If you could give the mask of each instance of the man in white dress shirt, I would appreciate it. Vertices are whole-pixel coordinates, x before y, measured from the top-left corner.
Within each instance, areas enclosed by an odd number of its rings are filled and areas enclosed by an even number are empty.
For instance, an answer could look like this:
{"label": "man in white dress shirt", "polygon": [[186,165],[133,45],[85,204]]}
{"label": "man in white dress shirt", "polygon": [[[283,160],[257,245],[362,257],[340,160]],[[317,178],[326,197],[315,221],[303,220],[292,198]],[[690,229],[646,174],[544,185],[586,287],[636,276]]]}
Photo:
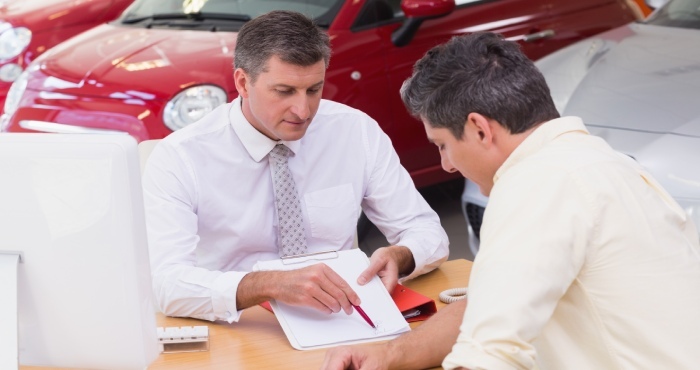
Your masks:
{"label": "man in white dress shirt", "polygon": [[212,320],[237,321],[243,309],[273,299],[295,305],[309,306],[324,312],[352,312],[352,306],[361,304],[357,295],[335,272],[321,264],[294,271],[250,272],[256,261],[280,258],[283,212],[277,212],[270,158],[272,149],[281,144],[289,151],[288,166],[295,189],[291,197],[302,217],[299,228],[301,248],[306,253],[352,248],[361,209],[393,245],[376,250],[370,258],[370,265],[357,279],[361,285],[378,274],[387,288],[392,290],[400,277],[410,278],[434,269],[448,257],[448,240],[436,214],[416,190],[408,173],[401,165],[389,139],[374,120],[358,110],[321,98],[330,52],[329,36],[298,12],[274,11],[247,22],[239,33],[236,47],[234,80],[240,96],[232,102],[219,107],[201,120],[164,138],[149,156],[143,182],[155,298],[164,314]]}
{"label": "man in white dress shirt", "polygon": [[543,76],[514,43],[488,32],[457,37],[431,50],[416,64],[413,76],[403,84],[402,97],[408,109],[423,120],[428,138],[438,146],[446,172],[458,171],[480,186],[481,191],[490,197],[481,228],[481,247],[471,271],[468,301],[449,305],[417,329],[383,345],[335,348],[326,354],[325,369],[349,369],[426,368],[441,365],[447,369],[697,369],[700,364],[700,254],[697,232],[688,215],[635,160],[611,149],[603,139],[590,135],[579,117],[559,117]]}

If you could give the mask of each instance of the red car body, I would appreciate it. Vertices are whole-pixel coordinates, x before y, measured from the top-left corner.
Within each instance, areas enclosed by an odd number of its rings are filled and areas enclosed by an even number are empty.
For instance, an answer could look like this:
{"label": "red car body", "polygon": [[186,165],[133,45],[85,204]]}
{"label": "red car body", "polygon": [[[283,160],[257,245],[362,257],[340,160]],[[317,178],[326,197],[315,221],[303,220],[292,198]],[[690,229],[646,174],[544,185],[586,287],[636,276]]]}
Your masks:
{"label": "red car body", "polygon": [[[0,68],[6,65],[17,64],[22,70],[46,50],[76,35],[103,23],[116,19],[133,0],[0,0],[0,20],[8,23],[14,27],[25,27],[32,32],[31,42],[18,56],[0,60]],[[4,106],[5,98],[12,82],[0,80],[0,107]]]}
{"label": "red car body", "polygon": [[[635,20],[634,15],[625,0],[522,0],[458,1],[456,7],[453,0],[409,0],[393,1],[396,11],[391,19],[357,26],[369,7],[376,7],[375,0],[340,0],[337,12],[327,26],[332,42],[333,53],[322,96],[360,109],[373,117],[390,137],[404,165],[420,188],[458,176],[442,171],[438,150],[426,140],[423,126],[406,112],[398,93],[402,83],[411,73],[413,64],[430,48],[456,35],[478,31],[493,31],[520,42],[528,57],[536,59],[577,41]],[[237,32],[215,32],[177,28],[173,29],[120,24],[120,20],[97,27],[59,45],[41,57],[27,73],[26,87],[11,115],[5,114],[0,122],[3,131],[22,132],[42,131],[71,132],[72,128],[128,132],[138,140],[162,138],[171,132],[162,119],[166,103],[185,88],[202,84],[217,85],[225,91],[229,100],[237,95],[232,77],[232,56]],[[430,17],[421,23],[412,37],[397,41],[397,30],[422,17]],[[32,125],[37,122],[51,125]]]}

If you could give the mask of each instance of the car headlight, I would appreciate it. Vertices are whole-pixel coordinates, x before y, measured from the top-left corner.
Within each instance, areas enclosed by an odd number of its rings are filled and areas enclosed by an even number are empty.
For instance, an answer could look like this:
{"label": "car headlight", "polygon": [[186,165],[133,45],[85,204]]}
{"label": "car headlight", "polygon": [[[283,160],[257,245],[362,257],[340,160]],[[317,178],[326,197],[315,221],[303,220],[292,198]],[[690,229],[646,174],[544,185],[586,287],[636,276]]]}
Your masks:
{"label": "car headlight", "polygon": [[15,63],[4,64],[0,69],[0,80],[4,82],[12,82],[16,80],[22,72],[22,67]]}
{"label": "car headlight", "polygon": [[222,89],[213,85],[202,85],[189,88],[179,93],[167,103],[164,109],[163,117],[165,125],[174,131],[184,127],[200,119],[210,112],[219,105],[226,103],[227,99],[227,93]]}
{"label": "car headlight", "polygon": [[5,103],[4,108],[4,113],[10,116],[16,111],[20,103],[21,98],[25,91],[27,87],[28,81],[29,70],[25,70],[15,81],[11,86],[8,92]]}
{"label": "car headlight", "polygon": [[31,41],[32,33],[30,30],[24,27],[11,27],[8,23],[4,22],[3,24],[0,24],[0,59],[9,59],[17,56],[24,51]]}

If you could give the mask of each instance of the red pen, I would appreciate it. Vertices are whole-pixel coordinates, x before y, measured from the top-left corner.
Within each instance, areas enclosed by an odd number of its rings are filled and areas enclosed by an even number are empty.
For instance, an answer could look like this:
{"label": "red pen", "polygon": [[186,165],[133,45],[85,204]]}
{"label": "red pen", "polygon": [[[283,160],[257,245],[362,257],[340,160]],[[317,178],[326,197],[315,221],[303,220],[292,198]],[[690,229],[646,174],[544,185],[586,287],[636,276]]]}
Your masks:
{"label": "red pen", "polygon": [[353,306],[366,322],[371,326],[376,329],[376,327],[368,316],[364,311],[359,305],[353,305]]}

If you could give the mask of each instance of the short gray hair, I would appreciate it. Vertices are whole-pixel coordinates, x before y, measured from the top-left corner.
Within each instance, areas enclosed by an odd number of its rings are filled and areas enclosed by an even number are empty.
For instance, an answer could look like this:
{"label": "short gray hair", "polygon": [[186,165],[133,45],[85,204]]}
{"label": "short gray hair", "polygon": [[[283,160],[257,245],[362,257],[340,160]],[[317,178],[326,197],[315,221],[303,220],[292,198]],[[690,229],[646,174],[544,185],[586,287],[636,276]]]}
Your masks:
{"label": "short gray hair", "polygon": [[253,81],[263,72],[267,62],[272,56],[277,56],[284,62],[300,66],[309,66],[323,60],[327,69],[330,59],[331,50],[329,36],[310,19],[301,13],[289,11],[273,11],[257,17],[245,23],[239,32],[234,54],[234,68],[240,68],[250,75]]}
{"label": "short gray hair", "polygon": [[447,128],[458,139],[462,138],[467,116],[471,113],[478,113],[498,122],[512,134],[521,133],[538,124],[559,117],[544,77],[534,64],[521,50],[517,43],[503,39],[501,35],[484,32],[454,37],[446,43],[433,48],[415,64],[412,76],[405,81],[401,89],[401,97],[408,111],[418,118],[426,120],[432,127]]}

